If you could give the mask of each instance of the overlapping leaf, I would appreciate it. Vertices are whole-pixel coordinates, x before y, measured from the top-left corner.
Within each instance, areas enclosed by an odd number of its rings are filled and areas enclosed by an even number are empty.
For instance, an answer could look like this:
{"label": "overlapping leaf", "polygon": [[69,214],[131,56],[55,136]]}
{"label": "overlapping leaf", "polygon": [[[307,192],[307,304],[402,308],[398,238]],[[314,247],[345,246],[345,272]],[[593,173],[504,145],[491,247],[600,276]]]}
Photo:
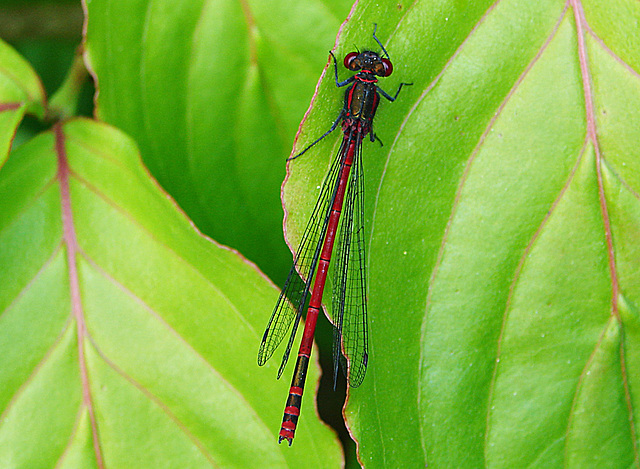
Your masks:
{"label": "overlapping leaf", "polygon": [[0,167],[7,156],[16,130],[25,112],[29,112],[43,118],[45,97],[41,82],[32,68],[16,51],[0,39]]}
{"label": "overlapping leaf", "polygon": [[25,467],[282,467],[309,463],[316,467],[338,464],[339,456],[332,434],[313,417],[313,405],[304,411],[305,430],[294,448],[278,447],[276,438],[287,382],[275,382],[275,365],[257,370],[254,358],[264,322],[263,305],[273,303],[277,292],[253,267],[234,252],[216,245],[197,234],[184,216],[149,177],[131,140],[111,127],[86,120],[76,120],[57,127],[15,150],[0,172],[0,357],[0,467]]}

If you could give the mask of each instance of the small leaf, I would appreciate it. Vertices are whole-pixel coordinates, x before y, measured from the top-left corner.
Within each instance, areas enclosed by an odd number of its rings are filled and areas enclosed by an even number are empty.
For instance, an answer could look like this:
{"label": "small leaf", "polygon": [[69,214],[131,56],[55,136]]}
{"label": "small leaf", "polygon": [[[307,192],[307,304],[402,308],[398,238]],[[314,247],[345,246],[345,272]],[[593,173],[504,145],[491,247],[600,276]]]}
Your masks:
{"label": "small leaf", "polygon": [[[288,382],[275,380],[277,363],[259,369],[254,361],[265,320],[262,305],[274,303],[278,292],[255,268],[234,251],[218,246],[198,234],[170,199],[160,191],[141,164],[134,143],[114,128],[87,120],[73,120],[41,135],[15,151],[0,172],[0,323],[0,355],[5,366],[0,367],[0,467],[252,467],[259,461],[269,468],[308,464],[319,467],[339,464],[340,455],[333,435],[315,416],[310,404],[303,411],[304,426],[293,449],[277,445],[277,435]],[[318,381],[316,367],[311,367],[311,382]]]}
{"label": "small leaf", "polygon": [[32,67],[12,48],[6,43],[0,39],[0,168],[4,162],[10,149],[12,140],[25,112],[34,114],[42,118],[44,114],[45,95],[43,86]]}

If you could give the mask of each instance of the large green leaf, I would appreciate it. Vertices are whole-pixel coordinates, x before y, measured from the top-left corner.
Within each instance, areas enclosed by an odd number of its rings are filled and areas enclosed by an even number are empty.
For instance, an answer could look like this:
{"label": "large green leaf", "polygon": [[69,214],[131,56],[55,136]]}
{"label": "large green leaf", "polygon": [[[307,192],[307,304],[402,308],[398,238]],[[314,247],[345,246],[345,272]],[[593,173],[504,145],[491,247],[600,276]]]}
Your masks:
{"label": "large green leaf", "polygon": [[291,257],[282,239],[282,212],[279,197],[287,157],[296,131],[342,19],[346,15],[350,2],[340,1],[326,3],[318,0],[286,1],[206,2],[202,0],[127,1],[94,0],[87,3],[88,21],[86,46],[88,62],[95,74],[99,91],[97,101],[99,118],[122,128],[136,139],[148,168],[204,233],[241,251],[277,281],[283,282]]}
{"label": "large green leaf", "polygon": [[29,112],[43,118],[44,112],[45,95],[44,89],[38,77],[32,67],[10,46],[0,39],[0,165],[1,167],[9,152],[13,138],[25,112]]}
{"label": "large green leaf", "polygon": [[[395,103],[381,102],[375,128],[385,147],[364,142],[368,244],[370,355],[368,373],[361,388],[351,390],[346,416],[359,445],[360,460],[372,467],[628,467],[637,464],[640,374],[639,326],[640,278],[640,33],[640,4],[636,1],[576,1],[543,0],[538,2],[416,2],[404,9],[400,3],[377,6],[362,1],[353,12],[339,39],[336,55],[343,56],[357,45],[379,49],[371,37],[371,21],[378,21],[378,34],[394,62],[395,72],[379,85],[392,93],[401,81],[412,81]],[[295,246],[317,197],[318,187],[341,138],[335,134],[292,163],[284,192],[288,236]],[[331,70],[327,71],[296,145],[301,149],[328,128],[341,106],[342,92],[335,89]]]}
{"label": "large green leaf", "polygon": [[[263,305],[272,305],[278,292],[253,266],[235,252],[202,237],[144,170],[133,142],[114,128],[87,120],[74,120],[43,134],[13,152],[0,173],[0,355],[0,467],[114,467],[236,467],[337,466],[341,458],[334,436],[314,415],[313,405],[304,406],[304,426],[293,449],[276,444],[287,381],[275,381],[276,363],[261,369],[256,366],[256,353],[265,320]],[[311,367],[311,384],[318,379],[316,367]]]}

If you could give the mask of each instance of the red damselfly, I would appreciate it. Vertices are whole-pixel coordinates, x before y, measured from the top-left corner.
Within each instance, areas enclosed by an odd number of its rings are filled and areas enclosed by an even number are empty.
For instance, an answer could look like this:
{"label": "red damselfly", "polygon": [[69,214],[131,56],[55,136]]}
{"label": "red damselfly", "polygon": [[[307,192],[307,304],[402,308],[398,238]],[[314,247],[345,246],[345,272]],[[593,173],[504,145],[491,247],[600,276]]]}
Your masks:
{"label": "red damselfly", "polygon": [[382,56],[372,51],[352,52],[345,56],[344,66],[357,74],[339,82],[336,57],[330,52],[334,65],[336,87],[349,86],[346,91],[342,110],[328,131],[288,161],[300,156],[332,132],[342,122],[343,137],[338,153],[324,181],[319,198],[304,232],[290,272],[264,334],[258,354],[258,364],[263,365],[271,356],[293,325],[278,373],[278,379],[285,368],[305,306],[309,299],[305,326],[279,436],[279,443],[286,439],[291,446],[297,424],[315,329],[334,243],[338,239],[337,256],[333,273],[332,320],[334,327],[333,355],[334,361],[334,388],[337,378],[339,362],[352,388],[362,384],[366,371],[368,356],[365,255],[363,200],[364,185],[361,156],[361,147],[364,137],[368,135],[373,143],[376,139],[372,125],[381,95],[394,102],[405,83],[401,83],[395,95],[391,96],[377,86],[378,77],[388,77],[393,69],[388,53],[375,34],[377,28],[374,24],[373,37],[382,50]]}

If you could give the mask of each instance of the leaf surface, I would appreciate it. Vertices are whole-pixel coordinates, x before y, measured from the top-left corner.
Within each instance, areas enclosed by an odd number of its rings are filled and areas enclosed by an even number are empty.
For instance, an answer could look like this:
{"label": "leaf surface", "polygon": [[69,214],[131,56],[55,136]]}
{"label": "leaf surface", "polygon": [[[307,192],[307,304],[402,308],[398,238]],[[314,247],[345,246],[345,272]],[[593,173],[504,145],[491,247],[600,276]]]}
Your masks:
{"label": "leaf surface", "polygon": [[[394,103],[381,102],[374,126],[384,146],[364,142],[368,242],[370,361],[362,387],[351,389],[346,414],[352,433],[359,443],[359,458],[368,467],[507,467],[638,467],[639,354],[638,345],[640,186],[640,29],[640,4],[633,2],[543,0],[539,2],[476,2],[459,6],[446,1],[378,6],[362,1],[353,11],[340,36],[336,52],[339,59],[355,47],[379,50],[371,36],[370,17],[378,20],[378,35],[394,62],[394,74],[378,84],[392,95],[400,82],[413,82]],[[287,235],[296,246],[340,136],[327,137],[303,157],[291,163],[284,193]],[[326,130],[340,109],[343,93],[335,88],[331,69],[327,70],[296,146],[300,150]],[[349,74],[341,67],[340,80]]]}
{"label": "leaf surface", "polygon": [[0,168],[7,157],[18,126],[25,113],[32,113],[42,118],[44,114],[45,94],[40,80],[31,66],[10,46],[0,39]]}
{"label": "leaf surface", "polygon": [[[316,417],[310,404],[303,410],[304,428],[292,449],[276,444],[287,382],[275,380],[276,364],[259,369],[254,362],[264,322],[263,304],[274,304],[277,291],[253,266],[234,252],[200,236],[144,169],[133,141],[109,126],[81,119],[58,125],[15,151],[0,172],[0,327],[0,353],[6,366],[0,367],[0,467],[255,467],[257,461],[271,468],[308,464],[319,467],[338,465],[341,458],[334,437]],[[317,380],[316,367],[311,367],[310,383]]]}

